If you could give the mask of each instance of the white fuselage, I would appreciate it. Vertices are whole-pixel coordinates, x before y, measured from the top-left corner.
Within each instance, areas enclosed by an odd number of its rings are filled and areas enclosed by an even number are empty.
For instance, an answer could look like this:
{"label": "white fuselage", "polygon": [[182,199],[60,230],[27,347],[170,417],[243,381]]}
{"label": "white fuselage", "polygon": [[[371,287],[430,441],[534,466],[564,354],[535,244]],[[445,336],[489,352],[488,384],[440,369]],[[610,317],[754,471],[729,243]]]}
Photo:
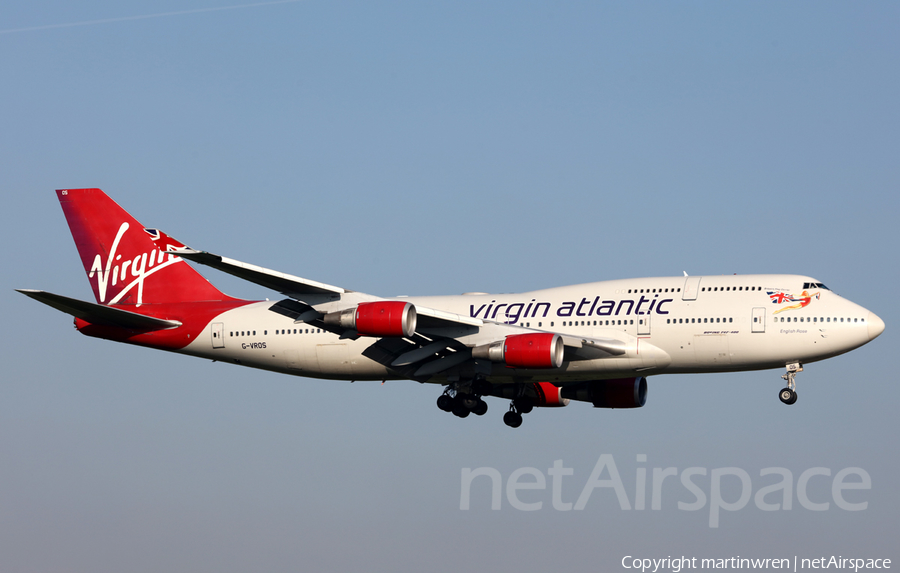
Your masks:
{"label": "white fuselage", "polygon": [[[806,363],[831,357],[859,347],[881,333],[885,324],[868,310],[833,293],[811,277],[791,275],[738,275],[724,276],[643,278],[599,282],[514,294],[479,294],[401,298],[411,303],[505,325],[506,334],[551,330],[570,338],[616,340],[625,344],[625,354],[613,355],[567,348],[563,367],[546,370],[523,370],[492,363],[489,378],[496,383],[536,380],[564,383],[585,380],[671,373],[712,372],[781,368],[790,363]],[[381,361],[370,358],[376,338],[340,339],[337,335],[270,311],[271,301],[250,304],[216,316],[197,339],[180,352],[259,368],[310,377],[354,380],[403,378]],[[448,333],[469,347],[493,341],[463,330]],[[312,306],[324,313],[339,309],[330,302]],[[432,377],[429,382],[445,383],[454,370]],[[339,305],[348,306],[347,296]]]}

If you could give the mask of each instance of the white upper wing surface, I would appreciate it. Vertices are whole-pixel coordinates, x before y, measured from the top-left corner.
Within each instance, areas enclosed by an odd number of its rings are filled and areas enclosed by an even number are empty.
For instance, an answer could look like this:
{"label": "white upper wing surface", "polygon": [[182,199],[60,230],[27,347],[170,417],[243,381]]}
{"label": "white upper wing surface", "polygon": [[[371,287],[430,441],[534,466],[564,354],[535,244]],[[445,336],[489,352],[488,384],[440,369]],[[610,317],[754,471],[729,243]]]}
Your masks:
{"label": "white upper wing surface", "polygon": [[[345,294],[356,293],[343,288],[280,272],[207,252],[187,248],[170,252],[188,260],[214,268],[281,293],[293,299],[309,304],[315,304],[322,300],[338,300]],[[479,327],[485,324],[483,320],[416,305],[416,312],[420,326],[424,329],[463,325]]]}
{"label": "white upper wing surface", "polygon": [[345,289],[254,265],[207,252],[190,249],[181,249],[170,252],[176,255],[188,260],[212,267],[227,273],[271,289],[275,290],[292,298],[303,298],[309,295],[340,295],[346,293]]}

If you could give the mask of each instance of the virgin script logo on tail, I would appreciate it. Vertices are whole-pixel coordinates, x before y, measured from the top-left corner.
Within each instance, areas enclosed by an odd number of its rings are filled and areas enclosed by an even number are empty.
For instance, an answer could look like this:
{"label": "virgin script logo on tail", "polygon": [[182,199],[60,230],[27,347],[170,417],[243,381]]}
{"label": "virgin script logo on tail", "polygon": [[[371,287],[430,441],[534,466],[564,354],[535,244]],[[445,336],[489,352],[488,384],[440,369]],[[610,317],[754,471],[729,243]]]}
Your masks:
{"label": "virgin script logo on tail", "polygon": [[[129,223],[123,222],[120,227],[113,242],[105,266],[100,254],[96,254],[87,278],[92,279],[96,276],[99,302],[111,305],[117,303],[136,286],[138,290],[136,306],[141,306],[142,302],[144,280],[150,275],[172,264],[182,261],[180,257],[169,254],[167,259],[163,251],[184,246],[174,240],[172,245],[157,245],[157,248],[122,261],[122,255],[117,252],[121,241],[124,235],[129,228]],[[133,279],[127,284],[107,303],[106,301],[107,294],[109,287],[114,287],[119,283],[125,283],[129,279]],[[153,241],[170,237],[154,229],[144,229],[151,237]]]}

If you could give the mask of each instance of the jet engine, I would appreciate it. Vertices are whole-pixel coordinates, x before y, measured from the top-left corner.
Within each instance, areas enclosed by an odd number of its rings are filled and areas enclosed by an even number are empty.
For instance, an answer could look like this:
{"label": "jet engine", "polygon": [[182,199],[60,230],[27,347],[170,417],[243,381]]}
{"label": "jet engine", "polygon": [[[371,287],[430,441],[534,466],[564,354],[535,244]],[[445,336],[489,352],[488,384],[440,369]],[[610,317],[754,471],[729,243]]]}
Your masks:
{"label": "jet engine", "polygon": [[377,301],[375,302],[360,303],[357,307],[326,314],[323,320],[326,324],[356,330],[360,335],[378,337],[411,337],[415,333],[417,316],[414,306],[408,302],[396,301]]}
{"label": "jet engine", "polygon": [[603,380],[595,380],[567,386],[562,389],[561,396],[574,400],[591,402],[595,407],[604,408],[637,408],[645,405],[647,397],[647,382],[645,377],[639,376],[630,378]]}
{"label": "jet engine", "polygon": [[495,362],[504,362],[508,367],[541,369],[558,368],[563,364],[564,345],[560,335],[551,333],[531,333],[526,334],[507,336],[504,341],[499,341],[473,348],[472,357],[485,359]]}
{"label": "jet engine", "polygon": [[490,395],[514,400],[521,405],[526,401],[530,407],[527,408],[529,412],[531,407],[562,407],[570,404],[570,399],[563,396],[563,389],[549,382],[526,383],[524,389],[520,394],[520,389],[514,384],[493,385]]}
{"label": "jet engine", "polygon": [[542,407],[560,407],[567,406],[571,400],[562,396],[562,389],[549,382],[536,382],[533,387],[536,397],[535,406]]}

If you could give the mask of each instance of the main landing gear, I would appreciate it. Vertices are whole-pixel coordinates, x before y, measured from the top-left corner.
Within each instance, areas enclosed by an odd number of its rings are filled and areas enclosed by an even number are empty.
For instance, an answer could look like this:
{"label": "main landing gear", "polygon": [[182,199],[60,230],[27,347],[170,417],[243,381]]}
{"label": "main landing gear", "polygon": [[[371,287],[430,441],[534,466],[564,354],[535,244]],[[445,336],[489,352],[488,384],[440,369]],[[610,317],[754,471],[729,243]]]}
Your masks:
{"label": "main landing gear", "polygon": [[437,403],[438,408],[446,412],[450,412],[461,418],[465,418],[471,413],[481,416],[487,412],[488,406],[481,396],[490,392],[490,383],[483,380],[477,380],[465,385],[457,383],[449,385],[443,394],[438,398]]}
{"label": "main landing gear", "polygon": [[523,423],[522,415],[529,413],[534,409],[534,403],[531,398],[524,396],[524,386],[520,385],[519,392],[519,396],[511,401],[508,412],[504,414],[504,423],[513,428],[518,428]]}
{"label": "main landing gear", "polygon": [[515,428],[521,426],[523,420],[522,415],[514,410],[511,405],[511,409],[505,413],[503,419],[504,423],[510,427]]}
{"label": "main landing gear", "polygon": [[787,372],[781,377],[786,380],[788,385],[779,392],[779,397],[782,402],[789,405],[793,404],[797,401],[797,397],[795,377],[797,373],[802,372],[803,368],[801,363],[797,363],[786,364]]}
{"label": "main landing gear", "polygon": [[[470,382],[453,382],[449,384],[442,395],[437,398],[437,407],[446,412],[452,413],[456,416],[462,418],[468,417],[472,413],[479,416],[484,415],[488,409],[487,403],[481,397],[485,395],[492,395],[499,396],[499,394],[492,394],[493,387],[490,382],[482,379],[476,379]],[[525,395],[525,384],[519,384],[515,394],[517,397],[510,402],[509,410],[503,416],[504,423],[514,429],[522,425],[522,415],[531,412],[535,406],[533,398]]]}

